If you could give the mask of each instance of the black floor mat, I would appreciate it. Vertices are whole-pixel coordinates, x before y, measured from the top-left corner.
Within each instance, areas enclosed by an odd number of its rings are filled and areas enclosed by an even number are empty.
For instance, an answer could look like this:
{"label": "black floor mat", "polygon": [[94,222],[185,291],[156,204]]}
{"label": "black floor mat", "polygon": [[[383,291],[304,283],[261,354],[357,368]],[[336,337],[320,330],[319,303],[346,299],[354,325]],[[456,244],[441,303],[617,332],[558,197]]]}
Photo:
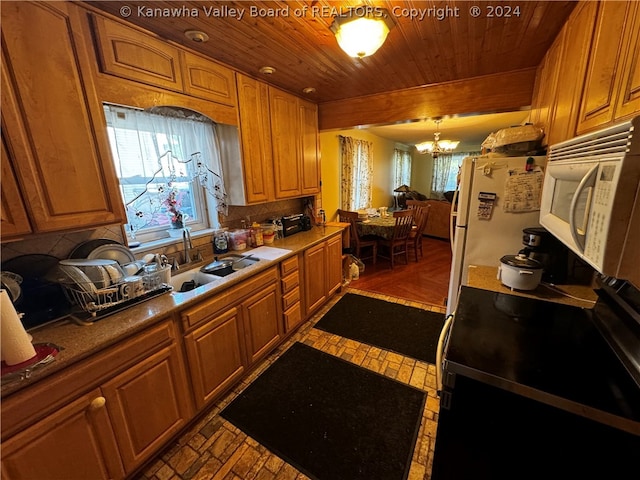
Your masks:
{"label": "black floor mat", "polygon": [[315,324],[316,328],[335,334],[430,363],[435,364],[437,343],[446,316],[441,313],[431,312],[420,309],[356,294],[347,293]]}
{"label": "black floor mat", "polygon": [[426,397],[424,392],[300,343],[295,343],[220,413],[223,417],[309,477],[317,480],[406,479],[408,474]]}

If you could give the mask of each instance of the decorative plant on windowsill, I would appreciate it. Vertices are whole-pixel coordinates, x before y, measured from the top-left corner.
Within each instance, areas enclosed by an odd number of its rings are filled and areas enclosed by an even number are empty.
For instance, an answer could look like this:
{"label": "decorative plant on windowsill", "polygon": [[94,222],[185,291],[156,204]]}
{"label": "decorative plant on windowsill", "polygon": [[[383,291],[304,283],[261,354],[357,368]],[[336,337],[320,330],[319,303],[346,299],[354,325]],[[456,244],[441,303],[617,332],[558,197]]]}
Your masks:
{"label": "decorative plant on windowsill", "polygon": [[[185,227],[186,215],[180,211],[181,202],[181,198],[184,193],[179,191],[174,187],[173,188],[170,181],[168,185],[169,189],[168,192],[162,201],[162,204],[169,213],[171,226],[174,229],[181,229]],[[165,194],[165,190],[164,186],[160,186],[158,190],[161,196]]]}

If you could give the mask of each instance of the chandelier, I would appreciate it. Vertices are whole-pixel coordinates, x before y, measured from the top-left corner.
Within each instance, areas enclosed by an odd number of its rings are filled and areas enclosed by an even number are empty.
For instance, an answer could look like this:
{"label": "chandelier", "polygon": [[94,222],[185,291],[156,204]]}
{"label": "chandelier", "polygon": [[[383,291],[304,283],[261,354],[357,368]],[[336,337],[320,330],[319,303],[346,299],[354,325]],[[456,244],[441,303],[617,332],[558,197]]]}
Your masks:
{"label": "chandelier", "polygon": [[433,158],[437,158],[439,154],[450,153],[459,145],[459,141],[444,140],[440,140],[439,124],[441,123],[441,119],[435,120],[436,126],[436,131],[434,134],[434,141],[423,142],[415,145],[416,148],[419,153],[424,154],[430,153]]}
{"label": "chandelier", "polygon": [[382,7],[362,6],[352,8],[345,12],[335,16],[330,28],[334,33],[340,47],[351,57],[362,58],[373,54],[383,45],[390,30],[395,24],[394,20],[387,10]]}

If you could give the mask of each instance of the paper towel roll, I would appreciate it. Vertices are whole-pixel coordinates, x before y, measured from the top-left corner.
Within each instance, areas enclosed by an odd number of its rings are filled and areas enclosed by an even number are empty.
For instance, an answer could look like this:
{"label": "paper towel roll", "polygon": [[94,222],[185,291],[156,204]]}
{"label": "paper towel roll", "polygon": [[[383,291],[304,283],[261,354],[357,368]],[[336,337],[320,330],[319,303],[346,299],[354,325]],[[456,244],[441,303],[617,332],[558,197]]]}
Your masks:
{"label": "paper towel roll", "polygon": [[1,307],[0,316],[0,347],[2,360],[9,366],[15,365],[26,361],[34,357],[36,353],[28,335],[6,291],[3,288],[0,292],[0,303]]}

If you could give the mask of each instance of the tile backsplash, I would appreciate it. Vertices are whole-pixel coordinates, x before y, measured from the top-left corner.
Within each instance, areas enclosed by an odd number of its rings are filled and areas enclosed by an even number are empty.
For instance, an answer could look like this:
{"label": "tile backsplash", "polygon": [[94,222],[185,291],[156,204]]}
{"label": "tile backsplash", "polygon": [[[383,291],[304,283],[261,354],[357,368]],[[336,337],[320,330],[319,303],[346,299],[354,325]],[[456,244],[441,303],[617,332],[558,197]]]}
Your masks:
{"label": "tile backsplash", "polygon": [[[69,255],[78,244],[95,238],[107,238],[125,244],[121,225],[113,225],[77,232],[47,234],[1,245],[1,262],[21,255],[34,254],[45,254],[54,256],[60,259],[68,258]],[[240,227],[242,220],[261,223],[268,219],[296,213],[304,213],[306,204],[315,197],[306,197],[249,206],[235,206],[229,207],[228,216],[222,218],[221,225],[231,229]],[[212,248],[208,248],[211,243],[211,238],[203,237],[193,241],[194,247],[199,248],[204,256],[212,254]],[[158,253],[174,254],[181,249],[181,245],[173,244],[157,249]]]}

